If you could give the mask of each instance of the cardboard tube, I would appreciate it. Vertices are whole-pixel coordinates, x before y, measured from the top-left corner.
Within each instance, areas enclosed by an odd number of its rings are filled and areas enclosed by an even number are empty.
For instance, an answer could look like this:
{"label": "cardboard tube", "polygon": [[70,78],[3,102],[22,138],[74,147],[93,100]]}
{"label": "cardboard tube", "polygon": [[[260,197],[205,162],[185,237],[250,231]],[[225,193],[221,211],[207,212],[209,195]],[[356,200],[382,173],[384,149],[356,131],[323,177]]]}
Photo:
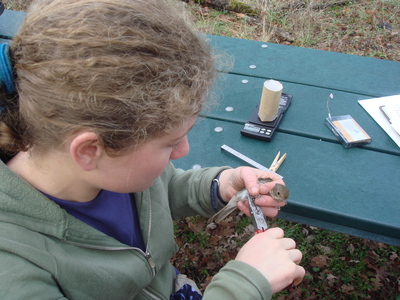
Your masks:
{"label": "cardboard tube", "polygon": [[273,80],[268,80],[264,82],[262,94],[259,109],[258,116],[262,122],[268,122],[273,121],[277,118],[279,109],[279,105],[282,92],[283,86],[280,82]]}

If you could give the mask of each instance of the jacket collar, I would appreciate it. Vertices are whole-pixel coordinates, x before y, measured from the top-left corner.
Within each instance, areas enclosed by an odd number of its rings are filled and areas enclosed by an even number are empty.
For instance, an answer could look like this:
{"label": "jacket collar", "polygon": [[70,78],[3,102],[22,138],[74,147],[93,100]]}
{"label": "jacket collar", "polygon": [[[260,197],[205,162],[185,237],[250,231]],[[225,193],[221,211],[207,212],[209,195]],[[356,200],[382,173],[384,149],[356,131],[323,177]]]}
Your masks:
{"label": "jacket collar", "polygon": [[49,199],[12,171],[0,160],[0,222],[12,223],[26,228],[30,230],[49,235],[61,240],[70,241],[81,243],[99,244],[104,245],[104,240],[110,240],[107,236],[70,215],[58,205]]}

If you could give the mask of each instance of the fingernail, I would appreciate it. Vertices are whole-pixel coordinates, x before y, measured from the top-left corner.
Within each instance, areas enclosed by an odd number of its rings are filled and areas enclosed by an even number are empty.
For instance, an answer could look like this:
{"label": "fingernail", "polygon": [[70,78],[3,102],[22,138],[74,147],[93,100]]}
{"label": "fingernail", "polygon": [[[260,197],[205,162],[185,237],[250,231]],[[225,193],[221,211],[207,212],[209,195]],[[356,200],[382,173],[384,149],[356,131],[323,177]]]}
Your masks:
{"label": "fingernail", "polygon": [[255,194],[259,192],[259,188],[258,187],[254,187],[252,188],[251,189],[251,194]]}

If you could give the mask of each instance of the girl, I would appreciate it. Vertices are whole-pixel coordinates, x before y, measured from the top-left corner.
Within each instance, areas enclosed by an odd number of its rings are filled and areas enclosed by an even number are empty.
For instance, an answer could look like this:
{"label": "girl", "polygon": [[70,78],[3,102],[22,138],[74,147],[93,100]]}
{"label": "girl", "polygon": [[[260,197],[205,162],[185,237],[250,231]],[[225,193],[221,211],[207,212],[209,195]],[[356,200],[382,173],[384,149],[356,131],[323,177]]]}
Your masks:
{"label": "girl", "polygon": [[[176,271],[168,261],[178,250],[174,241],[173,220],[196,214],[210,216],[223,207],[238,190],[245,187],[254,195],[261,194],[258,203],[269,217],[277,215],[276,207],[284,205],[266,195],[276,182],[283,183],[276,175],[245,167],[231,169],[226,167],[184,171],[173,167],[170,161],[185,156],[189,150],[187,134],[194,124],[215,78],[214,61],[207,43],[192,31],[174,4],[165,0],[38,0],[32,5],[20,30],[13,40],[9,52],[7,44],[1,47],[3,96],[1,101],[0,128],[0,293],[1,299],[201,299],[194,284]],[[304,269],[298,265],[302,257],[293,240],[285,238],[281,229],[271,229],[252,238],[240,251],[236,259],[231,261],[216,275],[204,294],[203,299],[269,299],[271,295],[292,283],[298,284],[304,275]],[[257,178],[270,176],[274,181],[258,187]],[[248,207],[241,202],[238,207],[248,214]],[[220,179],[216,190],[214,178]]]}

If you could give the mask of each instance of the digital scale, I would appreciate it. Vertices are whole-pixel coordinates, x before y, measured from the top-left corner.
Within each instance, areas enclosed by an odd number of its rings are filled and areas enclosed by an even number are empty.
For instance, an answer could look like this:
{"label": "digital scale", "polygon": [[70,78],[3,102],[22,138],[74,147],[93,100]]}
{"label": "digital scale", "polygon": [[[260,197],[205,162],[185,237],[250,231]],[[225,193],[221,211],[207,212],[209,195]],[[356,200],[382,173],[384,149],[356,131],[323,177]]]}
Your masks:
{"label": "digital scale", "polygon": [[266,141],[271,141],[272,138],[279,124],[282,119],[284,114],[289,106],[293,97],[293,96],[288,94],[282,93],[279,104],[278,116],[274,121],[268,122],[262,122],[258,115],[259,109],[259,105],[256,106],[249,119],[245,124],[241,131],[241,135],[253,138]]}

